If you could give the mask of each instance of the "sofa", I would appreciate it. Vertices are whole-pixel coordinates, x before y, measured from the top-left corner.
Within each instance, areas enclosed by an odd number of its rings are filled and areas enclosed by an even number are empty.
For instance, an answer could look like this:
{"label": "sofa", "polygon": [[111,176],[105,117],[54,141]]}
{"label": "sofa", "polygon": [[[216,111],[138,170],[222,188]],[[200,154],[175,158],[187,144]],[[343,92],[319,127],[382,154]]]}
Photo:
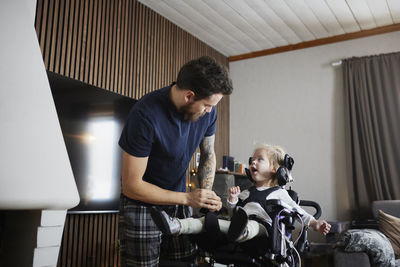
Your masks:
{"label": "sofa", "polygon": [[[388,243],[387,239],[390,242],[389,247],[394,249],[393,242],[386,238],[392,234],[386,232],[384,222],[386,217],[381,217],[389,215],[397,217],[392,219],[396,222],[389,225],[391,231],[395,231],[400,234],[400,230],[396,224],[398,219],[398,223],[400,224],[400,200],[385,200],[381,201],[374,201],[372,204],[372,212],[375,220],[370,220],[364,221],[365,230],[363,231],[352,229],[344,229],[349,227],[337,227],[342,228],[341,239],[338,244],[339,246],[334,249],[333,258],[335,267],[342,267],[346,266],[357,267],[363,267],[374,266],[372,261],[376,261],[376,257],[382,257],[377,253],[387,254],[394,253],[387,250],[385,253],[384,246]],[[398,258],[395,262],[393,259],[390,263],[381,259],[377,259],[380,260],[379,266],[400,266],[400,261]],[[359,222],[355,224],[353,221],[352,228],[361,228]],[[349,238],[357,239],[350,247]],[[373,245],[379,248],[377,249],[373,249]],[[379,214],[379,210],[383,211],[383,213]],[[382,238],[384,244],[380,243]],[[397,228],[393,229],[395,224]],[[345,240],[347,236],[347,244]],[[362,241],[363,237],[366,241]],[[352,226],[347,224],[346,224],[346,226]],[[338,225],[344,225],[339,223]],[[397,244],[399,240],[397,239]]]}

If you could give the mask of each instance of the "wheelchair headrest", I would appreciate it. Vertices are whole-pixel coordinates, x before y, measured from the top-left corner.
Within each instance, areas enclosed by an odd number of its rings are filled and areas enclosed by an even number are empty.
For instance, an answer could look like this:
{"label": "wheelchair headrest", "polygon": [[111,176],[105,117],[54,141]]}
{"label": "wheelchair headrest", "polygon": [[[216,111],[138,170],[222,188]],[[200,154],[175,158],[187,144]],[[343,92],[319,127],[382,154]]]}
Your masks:
{"label": "wheelchair headrest", "polygon": [[284,166],[290,171],[291,171],[294,164],[294,159],[290,156],[287,154],[285,154],[284,161],[283,167]]}
{"label": "wheelchair headrest", "polygon": [[[279,186],[283,186],[287,184],[288,182],[292,182],[293,181],[293,177],[291,175],[291,171],[293,167],[294,163],[294,159],[286,153],[284,157],[283,165],[280,166],[275,174],[278,181]],[[245,168],[246,175],[249,180],[254,183],[254,181],[251,176],[251,173],[249,169]],[[252,162],[252,157],[249,157],[249,166],[251,166]]]}

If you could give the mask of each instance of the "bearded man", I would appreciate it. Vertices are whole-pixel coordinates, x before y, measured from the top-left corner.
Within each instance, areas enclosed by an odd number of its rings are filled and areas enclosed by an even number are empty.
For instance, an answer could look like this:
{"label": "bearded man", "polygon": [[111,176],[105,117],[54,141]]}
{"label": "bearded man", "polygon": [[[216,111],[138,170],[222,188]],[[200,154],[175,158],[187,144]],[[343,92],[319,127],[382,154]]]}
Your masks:
{"label": "bearded man", "polygon": [[[181,260],[190,259],[195,254],[195,245],[191,244],[187,236],[161,237],[161,233],[151,218],[150,211],[152,206],[157,206],[167,212],[170,216],[183,218],[191,216],[191,208],[205,208],[211,210],[219,210],[222,205],[220,198],[212,190],[216,165],[214,145],[217,115],[215,107],[224,95],[232,94],[232,85],[227,70],[210,57],[202,57],[195,60],[190,61],[183,65],[178,74],[177,81],[168,86],[145,95],[136,103],[130,112],[129,117],[119,140],[119,144],[123,151],[122,176],[122,190],[120,204],[119,232],[121,248],[121,266],[158,266],[160,256]],[[192,155],[200,145],[200,163],[198,169],[198,175],[200,188],[186,193],[186,171]]]}

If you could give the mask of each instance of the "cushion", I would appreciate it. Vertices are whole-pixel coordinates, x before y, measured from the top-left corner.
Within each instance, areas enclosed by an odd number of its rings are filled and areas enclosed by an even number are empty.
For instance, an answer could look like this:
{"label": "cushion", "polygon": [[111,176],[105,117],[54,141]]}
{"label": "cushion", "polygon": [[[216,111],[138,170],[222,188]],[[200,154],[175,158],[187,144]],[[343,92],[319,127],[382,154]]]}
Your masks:
{"label": "cushion", "polygon": [[347,231],[342,235],[340,243],[344,244],[344,251],[349,252],[366,252],[372,261],[372,265],[376,266],[387,267],[391,267],[395,266],[395,259],[393,249],[390,242],[384,234],[377,230],[373,229],[353,229]]}
{"label": "cushion", "polygon": [[400,218],[385,213],[381,210],[379,210],[379,230],[388,238],[392,245],[396,258],[400,258]]}

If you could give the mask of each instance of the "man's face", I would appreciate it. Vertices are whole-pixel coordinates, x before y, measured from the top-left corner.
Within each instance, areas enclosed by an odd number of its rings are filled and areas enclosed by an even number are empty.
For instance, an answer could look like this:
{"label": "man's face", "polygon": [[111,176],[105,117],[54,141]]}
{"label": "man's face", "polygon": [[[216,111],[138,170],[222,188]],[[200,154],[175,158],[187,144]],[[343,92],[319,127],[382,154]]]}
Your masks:
{"label": "man's face", "polygon": [[214,94],[207,98],[195,101],[193,100],[189,102],[183,107],[182,107],[180,111],[184,113],[184,119],[187,120],[192,121],[192,122],[196,121],[207,113],[211,112],[213,106],[216,106],[223,96],[222,94]]}

